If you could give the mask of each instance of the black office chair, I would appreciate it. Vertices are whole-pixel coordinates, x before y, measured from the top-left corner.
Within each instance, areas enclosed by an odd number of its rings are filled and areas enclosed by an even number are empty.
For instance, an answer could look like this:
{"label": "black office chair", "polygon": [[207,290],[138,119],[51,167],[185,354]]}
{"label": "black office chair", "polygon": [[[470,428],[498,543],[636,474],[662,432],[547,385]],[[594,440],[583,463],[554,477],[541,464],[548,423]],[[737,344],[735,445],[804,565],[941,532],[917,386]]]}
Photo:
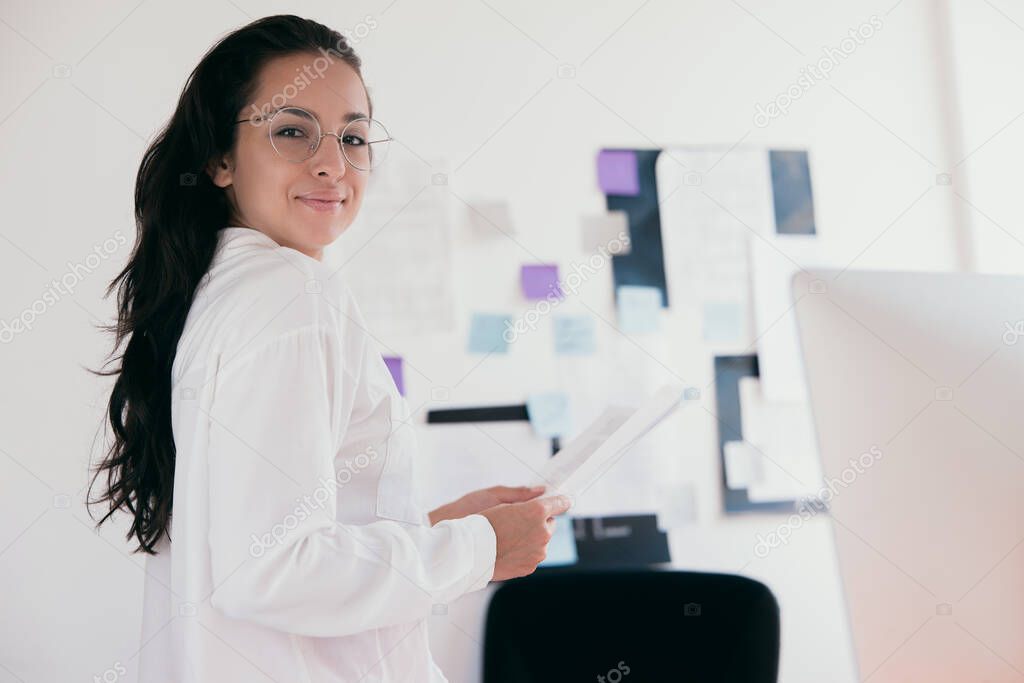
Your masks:
{"label": "black office chair", "polygon": [[530,576],[507,582],[495,591],[488,609],[485,629],[483,683],[566,683],[570,681],[593,681],[599,683],[717,682],[740,683],[776,683],[780,641],[779,609],[771,590],[757,581],[735,575],[651,570],[608,571],[604,570]]}

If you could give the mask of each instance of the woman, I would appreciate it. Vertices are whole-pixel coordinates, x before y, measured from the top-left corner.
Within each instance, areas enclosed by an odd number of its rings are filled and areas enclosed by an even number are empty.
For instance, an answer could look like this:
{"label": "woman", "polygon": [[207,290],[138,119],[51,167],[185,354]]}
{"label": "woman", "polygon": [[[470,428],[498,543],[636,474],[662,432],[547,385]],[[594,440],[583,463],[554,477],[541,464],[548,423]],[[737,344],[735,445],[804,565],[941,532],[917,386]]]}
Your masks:
{"label": "woman", "polygon": [[322,251],[353,222],[382,145],[356,55],[341,35],[317,23],[289,15],[261,19],[227,36],[206,54],[190,77],[169,123],[144,156],[135,186],[138,241],[128,265],[109,287],[119,286],[115,350],[127,339],[111,394],[108,415],[116,440],[95,474],[107,473],[102,501],[110,506],[100,525],[119,509],[134,516],[130,532],[148,557],[139,681],[445,681],[429,652],[424,616],[446,603],[497,580],[530,574],[543,557],[556,517],[570,506],[563,496],[540,497],[544,489],[492,487],[426,513],[415,504],[412,488],[416,444],[407,410],[348,287],[321,262]]}

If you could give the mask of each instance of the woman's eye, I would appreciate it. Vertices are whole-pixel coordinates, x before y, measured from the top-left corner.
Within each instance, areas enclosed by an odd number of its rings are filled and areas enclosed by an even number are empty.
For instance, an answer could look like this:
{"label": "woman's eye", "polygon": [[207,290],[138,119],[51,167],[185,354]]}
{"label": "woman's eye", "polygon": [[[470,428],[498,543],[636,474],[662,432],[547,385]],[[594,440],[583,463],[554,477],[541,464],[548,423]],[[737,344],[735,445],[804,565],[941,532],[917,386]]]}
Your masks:
{"label": "woman's eye", "polygon": [[305,131],[299,128],[292,127],[288,127],[277,130],[276,135],[284,137],[306,137]]}
{"label": "woman's eye", "polygon": [[348,145],[357,146],[361,146],[366,144],[364,139],[358,136],[352,135],[347,135],[343,140],[344,144]]}

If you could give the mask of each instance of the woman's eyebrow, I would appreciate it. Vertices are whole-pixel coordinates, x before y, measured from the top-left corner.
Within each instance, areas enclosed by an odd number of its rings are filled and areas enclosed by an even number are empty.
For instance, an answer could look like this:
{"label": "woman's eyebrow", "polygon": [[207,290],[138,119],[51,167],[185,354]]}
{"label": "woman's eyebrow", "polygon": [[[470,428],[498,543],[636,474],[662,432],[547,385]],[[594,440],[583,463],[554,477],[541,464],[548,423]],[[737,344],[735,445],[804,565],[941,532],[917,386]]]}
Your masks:
{"label": "woman's eyebrow", "polygon": [[[348,112],[343,117],[343,122],[347,123],[357,119],[365,119],[370,117],[362,112]],[[321,123],[324,119],[314,110],[308,107],[297,105],[292,105],[305,110],[314,115]],[[287,107],[280,107],[274,110],[274,112]]]}

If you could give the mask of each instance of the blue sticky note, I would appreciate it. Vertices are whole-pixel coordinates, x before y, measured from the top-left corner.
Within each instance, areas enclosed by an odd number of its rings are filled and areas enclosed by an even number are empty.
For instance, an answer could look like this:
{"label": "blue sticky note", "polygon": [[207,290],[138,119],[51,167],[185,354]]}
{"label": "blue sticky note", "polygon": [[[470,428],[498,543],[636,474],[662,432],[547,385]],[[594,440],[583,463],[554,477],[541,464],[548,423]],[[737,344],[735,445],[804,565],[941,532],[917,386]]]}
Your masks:
{"label": "blue sticky note", "polygon": [[562,298],[563,294],[558,279],[558,266],[554,264],[528,264],[521,267],[521,285],[524,296],[530,300],[548,299],[549,297]]}
{"label": "blue sticky note", "polygon": [[578,563],[578,555],[572,518],[565,514],[555,517],[555,527],[546,549],[546,558],[537,566],[559,566],[572,565]]}
{"label": "blue sticky note", "polygon": [[703,308],[703,337],[705,341],[722,343],[737,341],[743,328],[743,307],[737,302],[705,302]]}
{"label": "blue sticky note", "polygon": [[506,353],[508,349],[508,338],[506,334],[511,335],[513,329],[510,317],[502,314],[475,313],[471,319],[468,348],[469,353]]}
{"label": "blue sticky note", "polygon": [[595,352],[596,345],[595,340],[595,324],[592,317],[585,315],[559,315],[554,317],[554,329],[556,354],[591,354]]}
{"label": "blue sticky note", "polygon": [[569,403],[568,395],[561,392],[543,392],[529,395],[527,402],[527,411],[530,422],[535,432],[540,436],[551,438],[568,434],[570,426]]}
{"label": "blue sticky note", "polygon": [[644,334],[658,331],[662,298],[660,289],[655,287],[628,285],[622,285],[617,288],[618,319],[620,330],[628,334]]}
{"label": "blue sticky note", "polygon": [[632,150],[600,150],[597,161],[599,186],[604,193],[612,195],[636,196],[639,192],[639,178],[636,152]]}
{"label": "blue sticky note", "polygon": [[797,150],[770,150],[769,157],[772,182],[774,210],[776,222],[776,233],[781,234],[796,234],[815,235],[816,231],[811,181],[807,151]]}

